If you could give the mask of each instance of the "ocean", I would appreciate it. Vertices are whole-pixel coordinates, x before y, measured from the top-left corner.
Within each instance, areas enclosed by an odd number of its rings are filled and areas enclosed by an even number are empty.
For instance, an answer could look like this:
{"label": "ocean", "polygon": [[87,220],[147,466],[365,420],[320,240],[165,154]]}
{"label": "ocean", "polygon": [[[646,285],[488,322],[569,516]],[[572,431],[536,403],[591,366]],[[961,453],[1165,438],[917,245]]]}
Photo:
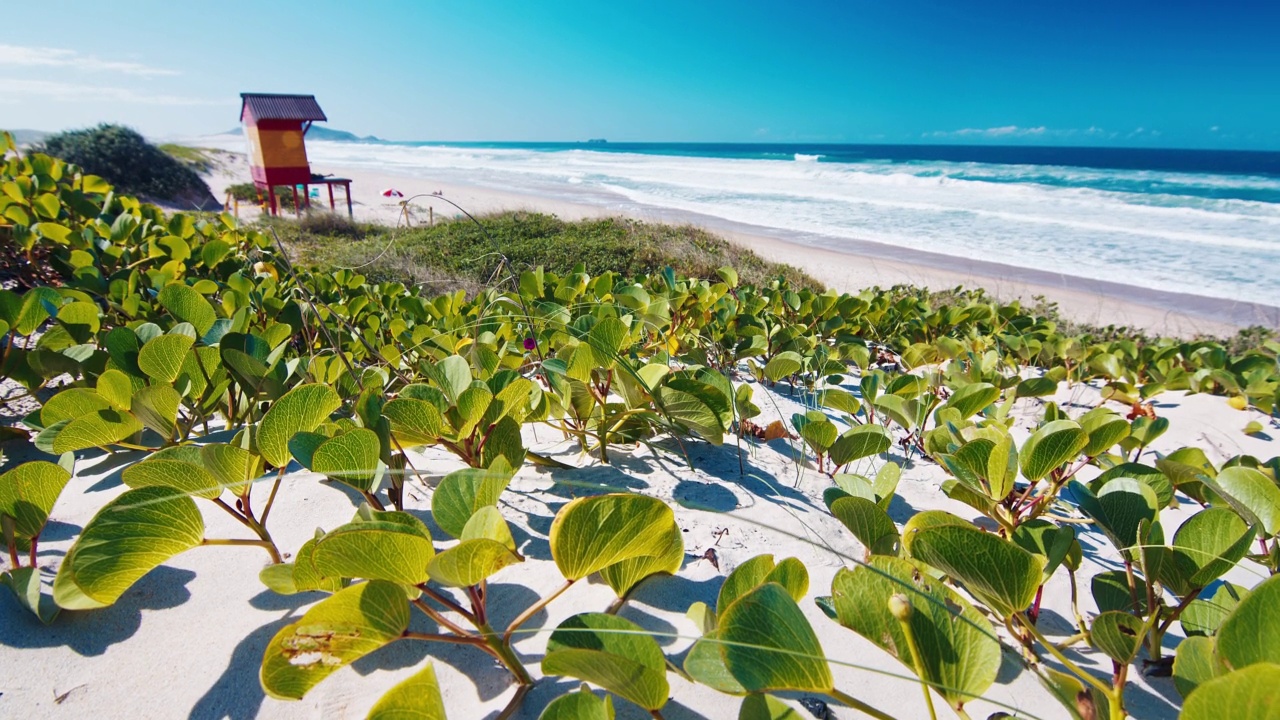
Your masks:
{"label": "ocean", "polygon": [[576,143],[363,143],[308,142],[311,161],[386,170],[618,208],[666,208],[768,229],[792,240],[838,250],[853,239],[1159,290],[1280,306],[1280,152],[908,145]]}

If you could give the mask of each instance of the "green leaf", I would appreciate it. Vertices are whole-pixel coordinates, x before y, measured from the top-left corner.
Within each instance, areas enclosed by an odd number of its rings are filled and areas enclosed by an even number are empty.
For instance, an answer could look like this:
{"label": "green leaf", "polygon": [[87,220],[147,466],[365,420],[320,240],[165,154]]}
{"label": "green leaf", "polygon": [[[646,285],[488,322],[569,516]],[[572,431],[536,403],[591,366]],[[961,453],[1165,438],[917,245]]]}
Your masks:
{"label": "green leaf", "polygon": [[167,440],[173,438],[176,431],[176,422],[181,400],[179,393],[170,385],[153,385],[141,389],[134,396],[132,402],[132,413],[143,425],[159,434]]}
{"label": "green leaf", "polygon": [[194,344],[194,338],[180,334],[159,335],[146,342],[139,352],[137,361],[140,369],[150,378],[163,383],[172,383],[178,376],[189,352]]}
{"label": "green leaf", "polygon": [[811,420],[800,425],[798,429],[801,437],[816,453],[825,454],[836,440],[839,434],[838,428],[832,423],[825,419]]}
{"label": "green leaf", "polygon": [[283,467],[288,464],[290,457],[288,442],[296,433],[312,431],[342,404],[337,393],[328,386],[316,384],[306,384],[297,386],[273,403],[261,420],[257,439],[259,450],[268,463],[276,467]]}
{"label": "green leaf", "polygon": [[537,720],[614,720],[615,716],[611,696],[607,694],[602,698],[596,697],[585,684],[578,691],[560,696],[547,705]]}
{"label": "green leaf", "polygon": [[12,569],[0,574],[0,583],[9,587],[21,605],[29,610],[46,625],[52,623],[61,610],[56,604],[51,596],[42,592],[42,578],[39,568],[29,567]]}
{"label": "green leaf", "polygon": [[126,411],[130,409],[134,392],[141,387],[135,388],[134,382],[128,374],[116,369],[108,369],[99,376],[96,388],[97,393],[113,407],[118,410]]}
{"label": "green leaf", "polygon": [[882,426],[873,424],[866,424],[857,426],[845,432],[830,447],[829,456],[833,464],[838,467],[860,459],[881,454],[891,447],[892,439],[887,429]]}
{"label": "green leaf", "polygon": [[44,426],[48,427],[64,420],[73,420],[106,409],[111,409],[112,405],[105,396],[92,389],[82,388],[69,388],[58,393],[49,399],[40,410],[40,419]]}
{"label": "green leaf", "polygon": [[361,578],[394,582],[403,585],[416,585],[428,581],[427,568],[435,553],[429,531],[421,521],[408,513],[397,511],[362,511],[356,520],[333,530],[316,541],[313,558],[315,568],[323,577]]}
{"label": "green leaf", "polygon": [[1029,607],[1040,585],[1045,560],[1010,542],[971,526],[952,525],[932,527],[920,530],[912,541],[910,551],[912,556],[944,572],[963,583],[970,592],[999,615],[1006,618]]}
{"label": "green leaf", "polygon": [[662,551],[664,538],[675,523],[672,509],[659,499],[632,494],[610,494],[573,500],[558,512],[549,530],[549,542],[554,561],[564,577],[569,580],[579,580],[618,562],[639,557],[651,556]]}
{"label": "green leaf", "polygon": [[718,445],[723,442],[724,427],[722,423],[721,411],[728,407],[727,401],[718,390],[707,384],[687,379],[673,380],[656,388],[655,393],[663,413],[674,421],[689,428],[712,444]]}
{"label": "green leaf", "polygon": [[471,386],[472,378],[470,366],[464,357],[457,355],[453,355],[443,359],[433,367],[433,377],[449,399],[456,404],[460,402],[461,395]]}
{"label": "green leaf", "polygon": [[131,488],[154,487],[169,487],[188,495],[209,499],[217,498],[223,492],[223,487],[217,478],[202,466],[174,459],[164,459],[154,456],[127,468],[122,472],[122,483]]}
{"label": "green leaf", "polygon": [[721,642],[721,650],[726,667],[737,681],[749,692],[792,691],[828,692],[832,687],[832,677],[823,650],[811,626],[787,590],[777,583],[769,582],[756,588],[734,602],[721,615],[716,635]]}
{"label": "green leaf", "polygon": [[587,340],[600,367],[607,369],[613,367],[617,357],[625,342],[628,333],[627,328],[621,321],[613,317],[606,317],[595,324],[588,334]]}
{"label": "green leaf", "polygon": [[1076,458],[1088,443],[1088,436],[1080,425],[1070,420],[1056,420],[1046,424],[1034,433],[1024,444],[1020,452],[1022,474],[1029,480],[1037,481],[1068,461]]}
{"label": "green leaf", "polygon": [[600,576],[614,591],[620,597],[624,597],[639,583],[650,576],[661,573],[672,575],[679,571],[684,559],[683,533],[673,522],[663,535],[659,545],[653,548],[654,554],[629,558],[600,569]]}
{"label": "green leaf", "polygon": [[1225,666],[1217,655],[1215,641],[1209,637],[1189,637],[1179,643],[1176,652],[1172,673],[1173,682],[1180,695],[1185,699],[1200,685],[1216,677],[1226,674],[1231,670]]}
{"label": "green leaf", "polygon": [[244,495],[254,480],[261,476],[265,470],[261,457],[243,448],[225,444],[215,443],[201,447],[201,458],[204,465],[223,487],[238,495]]}
{"label": "green leaf", "polygon": [[436,555],[427,566],[427,573],[434,582],[450,587],[466,587],[476,585],[507,566],[521,561],[520,557],[503,543],[487,538],[463,539],[459,544]]}
{"label": "green leaf", "polygon": [[1244,466],[1233,466],[1222,470],[1215,478],[1204,477],[1204,482],[1220,495],[1251,524],[1261,524],[1267,536],[1275,536],[1280,530],[1280,488],[1269,478],[1259,470]]}
{"label": "green leaf", "polygon": [[436,676],[433,664],[428,662],[423,669],[407,679],[395,685],[385,694],[379,700],[370,711],[367,720],[447,720],[441,691]]}
{"label": "green leaf", "polygon": [[784,351],[776,355],[765,365],[764,376],[771,382],[777,382],[796,373],[801,369],[803,362],[802,356],[793,351]]}
{"label": "green leaf", "polygon": [[317,447],[311,459],[311,470],[365,492],[371,491],[373,482],[378,476],[381,446],[377,433],[365,428],[356,428],[331,438]]}
{"label": "green leaf", "polygon": [[279,699],[301,699],[314,686],[340,668],[398,639],[408,627],[410,616],[408,599],[402,586],[377,580],[350,586],[315,605],[300,620],[281,629],[272,639],[265,650],[260,675],[261,686],[269,696]]}
{"label": "green leaf", "polygon": [[[837,621],[892,654],[926,681],[953,707],[958,707],[986,692],[995,680],[1001,663],[1000,643],[985,616],[957,593],[910,561],[889,557],[872,557],[868,567],[840,570],[833,581],[832,596]],[[921,656],[916,663],[900,622],[889,611],[889,599],[894,595],[906,595],[912,607],[909,622]]]}
{"label": "green leaf", "polygon": [[158,294],[157,300],[167,311],[180,321],[189,323],[195,328],[197,335],[202,336],[208,332],[218,317],[212,305],[194,289],[183,284],[174,283],[165,286]]}
{"label": "green leaf", "polygon": [[1166,557],[1159,567],[1159,580],[1178,596],[1184,597],[1203,588],[1229,570],[1244,557],[1254,537],[1254,528],[1248,526],[1231,508],[1211,507],[1197,513],[1183,523],[1174,535],[1172,546],[1166,551]]}
{"label": "green leaf", "polygon": [[717,600],[717,611],[721,613],[740,598],[766,582],[775,582],[782,586],[795,601],[799,602],[808,591],[809,581],[807,570],[797,558],[787,558],[775,564],[773,554],[763,554],[748,559],[733,570],[721,586]]}
{"label": "green leaf", "polygon": [[1218,651],[1225,662],[1232,668],[1239,670],[1255,663],[1280,663],[1280,574],[1264,580],[1249,593],[1223,623],[1218,634]]}
{"label": "green leaf", "polygon": [[0,515],[14,520],[14,530],[17,537],[28,540],[40,534],[54,505],[71,476],[70,472],[56,464],[45,461],[27,461],[0,475]]}
{"label": "green leaf", "polygon": [[832,502],[830,508],[832,513],[859,541],[867,550],[868,555],[897,555],[900,538],[898,529],[886,511],[873,502],[861,497],[843,497]]}
{"label": "green leaf", "polygon": [[383,409],[383,413],[391,422],[392,430],[402,445],[409,447],[432,444],[444,433],[444,420],[438,408],[430,402],[424,400],[406,397],[399,397],[388,402]]}
{"label": "green leaf", "polygon": [[946,402],[945,407],[953,408],[959,411],[961,420],[967,419],[998,400],[1000,396],[1000,389],[989,383],[978,382],[966,385],[958,389]]}
{"label": "green leaf", "polygon": [[1095,457],[1107,451],[1130,435],[1131,425],[1122,417],[1109,411],[1105,412],[1091,411],[1080,419],[1082,429],[1088,434],[1088,442],[1081,453],[1089,457]]}
{"label": "green leaf", "polygon": [[504,462],[488,469],[466,468],[449,473],[440,482],[431,498],[433,519],[443,531],[454,537],[461,537],[470,518],[481,508],[495,505],[512,478],[513,472]]}
{"label": "green leaf", "polygon": [[1201,685],[1187,698],[1180,716],[1181,720],[1218,720],[1225,717],[1234,720],[1280,720],[1280,704],[1276,697],[1276,688],[1280,686],[1280,665],[1267,663],[1257,665],[1210,680]]}
{"label": "green leaf", "polygon": [[624,618],[601,613],[582,613],[568,618],[557,627],[548,640],[547,651],[542,662],[542,670],[545,675],[564,675],[591,682],[648,710],[658,710],[667,702],[669,687],[666,677],[666,661],[656,641],[644,633],[643,628]]}
{"label": "green leaf", "polygon": [[1211,596],[1198,598],[1190,603],[1180,617],[1180,623],[1186,636],[1201,635],[1216,635],[1224,621],[1248,593],[1248,590],[1228,582],[1221,583]]}
{"label": "green leaf", "polygon": [[1015,394],[1015,398],[1036,397],[1042,397],[1055,394],[1058,386],[1058,382],[1048,377],[1041,377],[1037,378],[1031,378],[1023,380],[1016,385]]}
{"label": "green leaf", "polygon": [[1107,483],[1096,496],[1085,485],[1073,480],[1069,485],[1077,500],[1079,509],[1086,515],[1094,520],[1118,549],[1125,550],[1134,546],[1138,541],[1138,532],[1141,522],[1152,522],[1157,516],[1158,498],[1149,486],[1130,478],[1115,478]]}
{"label": "green leaf", "polygon": [[105,447],[129,438],[143,428],[142,424],[131,415],[110,409],[102,409],[90,414],[73,419],[57,433],[52,442],[52,449],[55,455],[95,447]]}
{"label": "green leaf", "polygon": [[53,597],[60,607],[74,610],[93,609],[111,605],[133,584],[151,570],[176,555],[201,544],[204,534],[203,519],[193,500],[179,490],[167,487],[146,487],[127,491],[103,507],[86,526],[63,560],[53,584]]}
{"label": "green leaf", "polygon": [[1108,611],[1100,614],[1093,622],[1090,632],[1090,638],[1093,646],[1121,665],[1126,665],[1132,662],[1141,646],[1144,638],[1144,622],[1139,618],[1126,612]]}

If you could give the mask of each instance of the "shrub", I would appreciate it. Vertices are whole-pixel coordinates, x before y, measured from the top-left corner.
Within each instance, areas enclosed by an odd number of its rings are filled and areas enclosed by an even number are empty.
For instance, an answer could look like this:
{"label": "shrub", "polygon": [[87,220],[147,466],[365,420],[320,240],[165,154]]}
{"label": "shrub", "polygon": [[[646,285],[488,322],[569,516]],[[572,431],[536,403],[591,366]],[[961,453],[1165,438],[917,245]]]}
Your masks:
{"label": "shrub", "polygon": [[136,131],[120,125],[102,124],[94,128],[68,131],[49,136],[36,150],[82,167],[85,171],[102,177],[115,186],[118,192],[138,195],[170,204],[201,209],[214,209],[219,206],[212,196],[208,187],[193,169],[148,142]]}

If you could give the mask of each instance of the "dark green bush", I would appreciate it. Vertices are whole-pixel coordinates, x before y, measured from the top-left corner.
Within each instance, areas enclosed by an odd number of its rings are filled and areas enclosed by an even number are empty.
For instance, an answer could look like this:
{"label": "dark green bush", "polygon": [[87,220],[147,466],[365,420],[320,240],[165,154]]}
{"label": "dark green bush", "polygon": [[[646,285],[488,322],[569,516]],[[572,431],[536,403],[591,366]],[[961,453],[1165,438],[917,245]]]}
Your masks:
{"label": "dark green bush", "polygon": [[102,177],[114,185],[117,192],[137,195],[185,207],[194,206],[205,210],[217,205],[205,183],[193,169],[145,140],[138,132],[120,125],[102,124],[97,127],[63,132],[47,137],[36,150],[78,165],[88,172]]}

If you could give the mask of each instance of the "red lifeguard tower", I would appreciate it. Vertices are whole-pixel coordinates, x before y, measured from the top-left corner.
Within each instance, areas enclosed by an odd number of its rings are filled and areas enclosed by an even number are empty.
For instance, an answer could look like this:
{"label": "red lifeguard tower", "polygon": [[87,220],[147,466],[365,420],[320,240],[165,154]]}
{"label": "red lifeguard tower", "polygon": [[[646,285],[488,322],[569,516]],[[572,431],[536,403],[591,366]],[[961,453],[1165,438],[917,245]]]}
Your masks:
{"label": "red lifeguard tower", "polygon": [[[349,217],[353,215],[349,179],[311,174],[304,143],[306,133],[314,121],[328,121],[313,95],[242,93],[241,121],[249,144],[252,179],[260,194],[265,191],[270,214],[278,215],[275,187],[286,186],[292,189],[295,212],[300,214],[303,204],[310,206],[310,185],[327,185],[331,210],[335,209],[333,186],[342,185],[345,191]],[[302,190],[301,204],[298,195],[299,186]]]}

